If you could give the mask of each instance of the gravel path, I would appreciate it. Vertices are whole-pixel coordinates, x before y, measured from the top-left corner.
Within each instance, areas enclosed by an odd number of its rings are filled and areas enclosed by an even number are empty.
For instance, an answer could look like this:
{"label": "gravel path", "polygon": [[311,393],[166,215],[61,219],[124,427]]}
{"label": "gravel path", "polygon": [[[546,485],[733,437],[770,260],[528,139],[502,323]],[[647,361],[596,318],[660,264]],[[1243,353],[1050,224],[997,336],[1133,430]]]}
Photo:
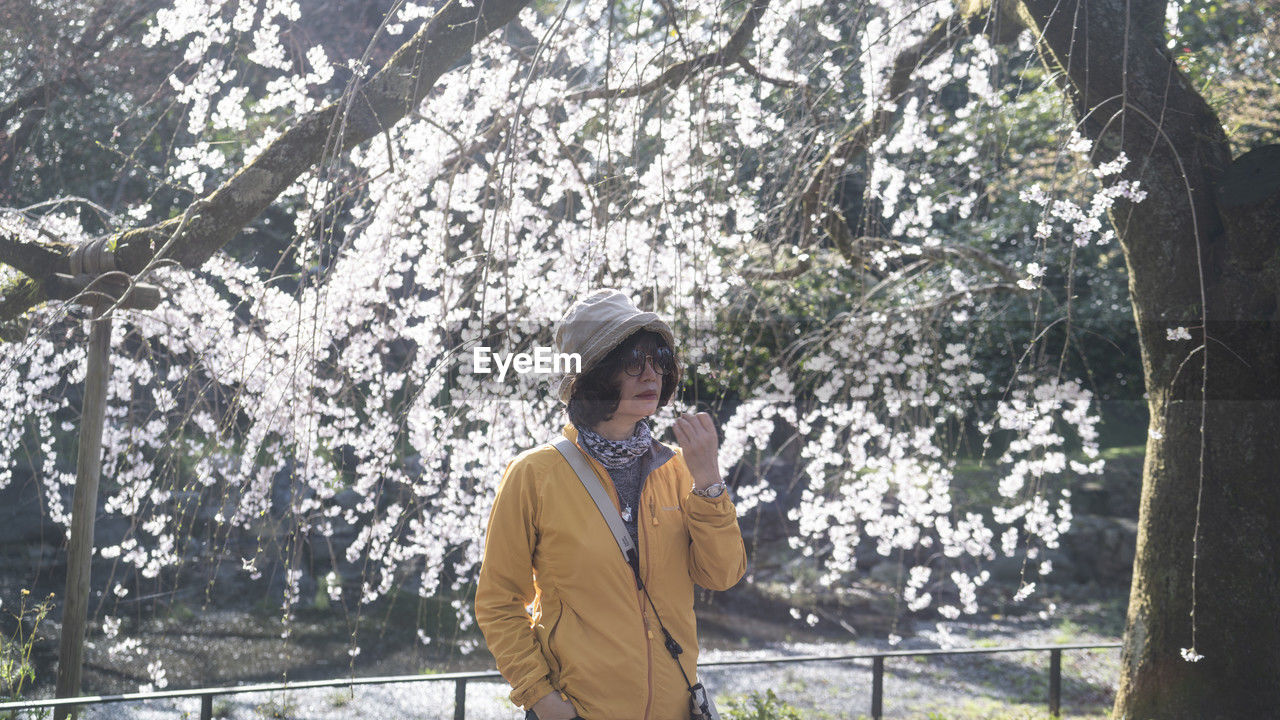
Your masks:
{"label": "gravel path", "polygon": [[[884,718],[974,719],[1047,717],[1049,653],[1023,652],[929,658],[887,658],[884,683]],[[362,686],[353,690],[336,688],[228,696],[214,700],[215,716],[237,720],[292,718],[299,720],[346,720],[354,718],[445,720],[453,717],[454,686],[453,682],[426,682],[387,686]],[[702,668],[702,680],[713,690],[723,715],[734,697],[771,688],[780,699],[796,707],[803,718],[858,718],[870,715],[871,660]],[[949,638],[925,631],[893,648],[881,640],[852,643],[785,643],[754,650],[703,650],[702,661],[802,655],[831,655],[889,650],[935,649],[944,643],[956,648],[1116,642],[1115,638],[1103,637],[1084,631],[1025,626],[1010,622],[966,623],[949,623]],[[1111,707],[1119,664],[1119,649],[1067,651],[1063,656],[1062,710],[1067,718],[1104,718]],[[91,720],[198,718],[199,700],[185,699],[99,706],[83,715]],[[514,720],[523,714],[507,700],[508,687],[502,682],[470,682],[466,691],[466,717],[472,720]]]}

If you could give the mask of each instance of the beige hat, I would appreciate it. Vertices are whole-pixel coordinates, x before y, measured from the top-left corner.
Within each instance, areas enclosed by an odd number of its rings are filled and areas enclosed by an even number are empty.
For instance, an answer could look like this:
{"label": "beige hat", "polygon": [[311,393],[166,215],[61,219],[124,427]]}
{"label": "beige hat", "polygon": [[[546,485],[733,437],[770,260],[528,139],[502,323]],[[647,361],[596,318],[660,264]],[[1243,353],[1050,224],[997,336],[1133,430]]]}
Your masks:
{"label": "beige hat", "polygon": [[[585,374],[612,350],[635,332],[644,329],[659,333],[674,351],[676,347],[671,328],[654,313],[640,311],[622,291],[615,289],[606,288],[596,290],[573,304],[554,328],[554,344],[556,353],[577,353],[581,360],[581,374]],[[567,405],[570,399],[572,383],[578,374],[570,373],[561,377],[557,384],[553,384],[561,401]]]}

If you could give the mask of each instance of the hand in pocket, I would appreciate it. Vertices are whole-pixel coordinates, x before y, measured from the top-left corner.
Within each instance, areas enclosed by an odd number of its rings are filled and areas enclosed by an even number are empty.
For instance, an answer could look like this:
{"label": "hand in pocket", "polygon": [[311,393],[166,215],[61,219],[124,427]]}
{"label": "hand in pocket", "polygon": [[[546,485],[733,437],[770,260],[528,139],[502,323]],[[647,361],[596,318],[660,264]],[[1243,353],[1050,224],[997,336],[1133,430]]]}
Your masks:
{"label": "hand in pocket", "polygon": [[542,698],[531,708],[538,720],[572,720],[578,716],[576,710],[571,703],[564,700],[558,692],[553,691]]}

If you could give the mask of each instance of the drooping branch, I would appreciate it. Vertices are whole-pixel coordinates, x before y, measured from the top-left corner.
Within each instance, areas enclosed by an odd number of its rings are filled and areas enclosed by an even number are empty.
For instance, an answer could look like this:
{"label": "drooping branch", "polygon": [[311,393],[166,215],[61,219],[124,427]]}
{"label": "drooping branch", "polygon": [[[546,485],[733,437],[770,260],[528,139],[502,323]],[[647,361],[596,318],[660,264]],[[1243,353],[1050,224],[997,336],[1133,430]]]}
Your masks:
{"label": "drooping branch", "polygon": [[[46,98],[23,114],[21,122],[11,134],[0,129],[0,202],[8,202],[11,196],[12,176],[20,155],[30,144],[32,139],[43,120],[47,111],[48,98]],[[47,95],[52,90],[45,90]]]}
{"label": "drooping branch", "polygon": [[5,318],[0,323],[0,341],[11,342],[21,339],[25,335],[24,324],[13,320],[21,317],[27,310],[48,300],[42,284],[29,278],[23,277],[0,290],[0,318]]}
{"label": "drooping branch", "polygon": [[804,83],[797,81],[772,77],[764,73],[758,69],[744,56],[737,59],[737,64],[743,68],[748,74],[764,82],[786,88],[797,89],[805,87]]}
{"label": "drooping branch", "polygon": [[919,67],[940,56],[962,38],[987,32],[995,43],[1009,42],[1016,37],[1016,30],[1022,27],[1015,11],[1005,2],[973,3],[934,25],[920,41],[904,50],[895,57],[880,104],[870,119],[855,127],[830,149],[812,172],[796,177],[804,188],[797,193],[802,246],[807,244],[819,226],[849,261],[855,262],[855,241],[846,218],[833,205],[834,192],[845,169],[853,160],[864,155],[873,142],[893,126],[897,118],[899,102],[911,88],[911,75]]}
{"label": "drooping branch", "polygon": [[[753,76],[780,86],[795,88],[803,87],[804,83],[766,77],[750,64],[743,53],[763,12],[767,8],[768,0],[758,0],[747,12],[725,46],[719,50],[699,57],[704,58],[715,57],[717,62],[698,62],[698,58],[678,64],[689,69],[673,87],[689,79],[695,73],[718,67],[730,67],[736,63]],[[478,136],[458,149],[441,163],[441,171],[432,178],[431,182],[451,173],[456,173],[465,165],[497,147],[503,139],[517,116],[507,115],[495,118]],[[662,82],[652,82],[638,88],[631,88],[617,95],[603,89],[572,94],[539,104],[525,106],[518,112],[527,115],[536,109],[553,110],[568,101],[596,98],[638,97],[665,87]],[[564,156],[577,167],[578,160],[562,142]],[[674,12],[670,7],[666,7],[668,17],[674,22]]]}
{"label": "drooping branch", "polygon": [[25,90],[0,109],[0,126],[5,125],[18,115],[34,108],[46,105],[60,83],[50,80]]}
{"label": "drooping branch", "polygon": [[[118,268],[136,275],[158,259],[173,260],[189,268],[197,268],[241,231],[301,175],[331,156],[343,154],[393,126],[422,102],[437,80],[485,36],[510,21],[531,0],[487,0],[475,3],[451,2],[440,10],[369,79],[355,82],[341,100],[302,117],[256,158],[210,194],[194,203],[183,219],[177,218],[122,233],[115,241],[115,263]],[[64,252],[56,265],[6,290],[0,320],[13,318],[44,297],[57,298],[47,285],[52,273],[69,271],[68,257]],[[33,282],[45,284],[37,290],[28,285]],[[0,263],[9,259],[0,253]]]}
{"label": "drooping branch", "polygon": [[990,254],[972,246],[962,245],[942,245],[933,247],[919,247],[921,256],[940,261],[948,261],[959,258],[995,272],[1010,283],[1014,283],[1023,278],[1023,274]]}
{"label": "drooping branch", "polygon": [[626,88],[600,88],[569,94],[566,99],[572,101],[609,98],[618,99],[637,97],[651,93],[664,86],[675,88],[692,76],[708,68],[723,67],[740,62],[744,51],[770,0],[754,0],[739,24],[723,47],[674,64],[665,70],[657,77],[642,84]]}
{"label": "drooping branch", "polygon": [[[1231,161],[1228,141],[1217,116],[1179,69],[1164,43],[1164,2],[1136,2],[1121,10],[1108,9],[1103,15],[1084,3],[1048,0],[1023,3],[1040,40],[1039,50],[1046,63],[1057,68],[1080,123],[1080,132],[1095,143],[1094,164],[1107,162],[1123,150],[1133,165],[1126,173],[1148,191],[1147,199],[1135,205],[1122,200],[1111,210],[1117,236],[1128,257],[1139,331],[1151,347],[1164,347],[1164,322],[1146,323],[1148,318],[1165,317],[1169,307],[1182,307],[1202,293],[1196,246],[1206,247],[1224,228],[1212,189]],[[1156,371],[1161,385],[1171,379],[1181,358],[1169,356]],[[1199,324],[1199,317],[1181,317],[1189,325]],[[1150,244],[1135,252],[1134,239]]]}
{"label": "drooping branch", "polygon": [[[467,8],[454,1],[441,10],[390,58],[381,70],[366,82],[359,82],[340,100],[306,116],[272,143],[260,156],[204,199],[205,208],[162,254],[158,243],[165,239],[175,220],[125,234],[120,243],[121,253],[140,246],[149,252],[135,254],[169,257],[188,267],[198,267],[233,237],[302,174],[330,156],[343,154],[390,128],[421,102],[440,76],[451,67],[480,39],[512,19],[530,0],[490,0]],[[135,272],[142,268],[123,266]]]}

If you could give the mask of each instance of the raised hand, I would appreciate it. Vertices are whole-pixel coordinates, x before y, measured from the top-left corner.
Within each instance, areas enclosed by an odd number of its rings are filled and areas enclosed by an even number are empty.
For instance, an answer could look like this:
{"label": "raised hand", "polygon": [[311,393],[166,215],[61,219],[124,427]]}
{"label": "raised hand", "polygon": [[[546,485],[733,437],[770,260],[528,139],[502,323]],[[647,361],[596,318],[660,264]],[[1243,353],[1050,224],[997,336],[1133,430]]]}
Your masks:
{"label": "raised hand", "polygon": [[673,427],[677,442],[682,449],[685,460],[694,478],[696,488],[701,490],[722,480],[718,462],[718,439],[713,420],[707,412],[700,412],[696,414],[683,413],[676,420]]}

